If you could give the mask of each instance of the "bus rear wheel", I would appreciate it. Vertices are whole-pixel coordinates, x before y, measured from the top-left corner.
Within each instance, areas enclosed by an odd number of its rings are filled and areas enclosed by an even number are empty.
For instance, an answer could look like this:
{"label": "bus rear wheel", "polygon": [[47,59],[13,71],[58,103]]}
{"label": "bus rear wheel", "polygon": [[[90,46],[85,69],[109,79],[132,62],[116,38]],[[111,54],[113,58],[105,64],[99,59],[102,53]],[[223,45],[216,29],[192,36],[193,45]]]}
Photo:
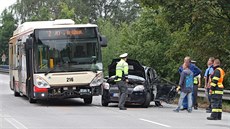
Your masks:
{"label": "bus rear wheel", "polygon": [[13,78],[13,87],[14,95],[15,97],[19,97],[20,95],[20,93],[16,91],[15,80]]}

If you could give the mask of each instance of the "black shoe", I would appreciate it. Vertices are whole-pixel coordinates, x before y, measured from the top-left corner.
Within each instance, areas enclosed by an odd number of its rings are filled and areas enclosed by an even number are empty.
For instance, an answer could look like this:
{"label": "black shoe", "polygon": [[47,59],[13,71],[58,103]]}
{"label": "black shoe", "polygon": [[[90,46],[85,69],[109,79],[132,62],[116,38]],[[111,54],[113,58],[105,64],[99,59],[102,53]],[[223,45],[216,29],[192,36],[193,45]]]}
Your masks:
{"label": "black shoe", "polygon": [[188,111],[188,113],[192,113],[192,110],[191,109],[186,111]]}
{"label": "black shoe", "polygon": [[174,109],[176,110],[172,110],[175,112],[179,112],[179,109]]}
{"label": "black shoe", "polygon": [[207,120],[218,120],[218,118],[214,117],[207,117]]}
{"label": "black shoe", "polygon": [[198,106],[197,108],[195,105],[194,110],[198,110]]}
{"label": "black shoe", "polygon": [[127,110],[127,108],[123,107],[118,108],[121,110]]}

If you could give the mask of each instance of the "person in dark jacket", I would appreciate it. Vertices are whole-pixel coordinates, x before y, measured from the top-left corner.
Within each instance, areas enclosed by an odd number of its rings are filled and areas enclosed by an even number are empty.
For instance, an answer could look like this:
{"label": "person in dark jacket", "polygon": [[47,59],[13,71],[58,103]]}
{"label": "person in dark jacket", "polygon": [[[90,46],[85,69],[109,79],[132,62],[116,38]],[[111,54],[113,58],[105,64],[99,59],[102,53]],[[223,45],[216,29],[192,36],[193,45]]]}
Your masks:
{"label": "person in dark jacket", "polygon": [[193,72],[189,69],[189,65],[185,63],[183,65],[183,70],[180,75],[179,87],[178,85],[177,90],[177,91],[181,90],[180,95],[179,101],[178,103],[178,107],[174,110],[172,111],[177,112],[179,112],[180,108],[182,105],[182,103],[185,97],[187,96],[188,104],[188,109],[187,109],[190,114],[192,111],[192,94],[194,77],[193,76]]}
{"label": "person in dark jacket", "polygon": [[[199,75],[201,72],[201,71],[198,67],[191,63],[191,58],[188,56],[187,55],[184,59],[184,64],[187,64],[189,69],[193,72],[194,77]],[[185,98],[182,105],[183,105],[182,111],[183,110],[188,108],[188,101],[186,97]],[[180,75],[183,70],[183,68],[184,67],[180,66],[178,72],[179,70]]]}

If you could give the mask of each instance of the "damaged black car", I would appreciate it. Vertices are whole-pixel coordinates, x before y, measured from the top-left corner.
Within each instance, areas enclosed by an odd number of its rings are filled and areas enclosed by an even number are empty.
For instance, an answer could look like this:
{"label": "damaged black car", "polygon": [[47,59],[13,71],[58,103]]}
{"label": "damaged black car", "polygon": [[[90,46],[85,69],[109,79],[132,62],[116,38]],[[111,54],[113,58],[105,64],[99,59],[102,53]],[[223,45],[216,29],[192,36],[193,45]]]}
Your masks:
{"label": "damaged black car", "polygon": [[[167,103],[171,103],[173,101],[177,94],[176,89],[176,85],[172,83],[168,83],[167,81],[163,80],[158,77],[156,72],[153,68],[145,66],[142,66],[137,60],[129,59],[128,58],[127,62],[129,65],[129,70],[128,79],[129,81],[127,85],[128,87],[128,93],[126,99],[126,104],[136,104],[140,105],[145,108],[149,107],[150,103],[154,101],[156,106],[161,106],[161,101],[163,101]],[[118,63],[120,59],[114,59],[108,68],[108,75],[109,75],[106,79],[105,83],[103,83],[102,88],[103,90],[101,100],[102,106],[108,106],[110,102],[111,103],[118,103],[119,101],[119,90],[117,84],[116,86],[115,77],[116,67],[117,61]]]}

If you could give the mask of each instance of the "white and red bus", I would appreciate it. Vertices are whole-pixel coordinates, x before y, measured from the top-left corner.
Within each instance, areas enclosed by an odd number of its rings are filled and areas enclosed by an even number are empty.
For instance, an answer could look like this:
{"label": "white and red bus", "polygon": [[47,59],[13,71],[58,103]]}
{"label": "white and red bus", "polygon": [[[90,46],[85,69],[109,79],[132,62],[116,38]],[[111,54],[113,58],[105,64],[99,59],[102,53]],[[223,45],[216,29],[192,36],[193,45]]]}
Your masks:
{"label": "white and red bus", "polygon": [[26,22],[20,25],[15,31],[9,42],[9,64],[10,84],[10,88],[14,91],[14,95],[17,96],[24,95],[28,97],[30,103],[33,103],[40,99],[61,98],[82,98],[86,104],[91,104],[94,95],[99,95],[101,90],[101,85],[103,82],[103,69],[102,62],[101,47],[106,47],[107,41],[105,37],[100,35],[98,31],[98,26],[94,24],[75,24],[71,19],[60,19],[53,21],[40,21]]}

